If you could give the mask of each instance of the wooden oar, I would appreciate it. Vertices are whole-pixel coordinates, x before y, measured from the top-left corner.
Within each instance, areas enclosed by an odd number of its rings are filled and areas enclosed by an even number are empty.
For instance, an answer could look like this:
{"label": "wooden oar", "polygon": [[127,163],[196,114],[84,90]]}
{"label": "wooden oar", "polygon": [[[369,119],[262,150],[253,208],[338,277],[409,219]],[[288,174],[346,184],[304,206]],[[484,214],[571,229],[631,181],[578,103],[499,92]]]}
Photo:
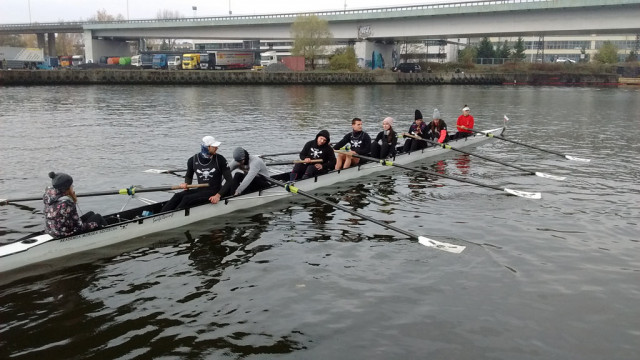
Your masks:
{"label": "wooden oar", "polygon": [[[370,161],[376,162],[386,166],[394,166],[412,171],[419,172],[437,177],[442,177],[479,186],[506,192],[506,193],[525,198],[534,199],[541,199],[541,193],[537,192],[536,193],[517,190],[507,188],[503,188],[493,185],[485,184],[472,180],[462,178],[450,175],[442,174],[432,171],[415,168],[413,168],[398,164],[388,160],[374,158],[356,154],[351,155],[357,157]],[[343,151],[336,150],[336,152],[341,152]]]}
{"label": "wooden oar", "polygon": [[[159,187],[143,188],[139,188],[133,187],[116,190],[112,190],[96,192],[75,194],[78,197],[100,196],[105,195],[133,195],[137,193],[148,192],[153,192],[175,190],[182,189],[179,184],[172,186]],[[0,205],[4,205],[16,202],[43,200],[43,195],[42,195],[38,197],[21,198],[13,199],[0,199]],[[198,184],[196,185],[187,185],[187,189],[208,187],[208,184]]]}
{"label": "wooden oar", "polygon": [[[172,174],[182,176],[174,173],[181,172],[186,172],[188,169],[148,169],[143,172],[158,174]],[[300,163],[304,163],[304,160],[289,160],[291,161],[271,162],[264,163],[268,166],[284,165],[288,165]],[[322,159],[313,159],[308,163],[318,163],[322,162]]]}
{"label": "wooden oar", "polygon": [[536,172],[511,164],[500,161],[499,160],[483,156],[476,153],[469,152],[456,148],[444,143],[440,143],[428,139],[424,139],[420,137],[411,134],[405,133],[400,134],[406,137],[424,141],[433,145],[439,146],[445,149],[449,149],[455,151],[465,154],[478,157],[485,160],[496,163],[519,170],[525,172],[529,174],[534,175],[545,178],[556,180],[564,180],[567,178],[544,173],[540,172]]}
{"label": "wooden oar", "polygon": [[291,155],[298,154],[301,152],[299,151],[293,151],[289,152],[285,152],[281,153],[269,154],[258,155],[258,157],[264,158],[268,157],[272,157],[286,155]]}
{"label": "wooden oar", "polygon": [[[305,161],[303,160],[294,160],[292,161],[273,162],[269,162],[265,163],[267,166],[284,165],[288,165],[301,163],[305,163]],[[324,160],[320,159],[314,159],[312,160],[311,160],[307,163],[320,163]]]}
{"label": "wooden oar", "polygon": [[473,132],[478,134],[482,134],[486,136],[499,139],[516,144],[535,149],[541,151],[557,155],[573,161],[590,162],[590,159],[576,157],[551,150],[544,149],[536,146],[505,138],[501,136],[474,130],[475,129],[470,129],[464,126],[459,126],[462,128]]}
{"label": "wooden oar", "polygon": [[465,248],[465,246],[456,245],[438,241],[423,236],[419,236],[407,231],[388,224],[376,219],[366,216],[346,207],[307,193],[292,185],[286,184],[269,177],[263,177],[263,178],[272,183],[279,186],[282,186],[289,192],[301,195],[309,198],[324,204],[329,205],[371,222],[375,223],[381,226],[405,235],[411,238],[418,240],[420,244],[426,246],[453,253],[461,253]]}

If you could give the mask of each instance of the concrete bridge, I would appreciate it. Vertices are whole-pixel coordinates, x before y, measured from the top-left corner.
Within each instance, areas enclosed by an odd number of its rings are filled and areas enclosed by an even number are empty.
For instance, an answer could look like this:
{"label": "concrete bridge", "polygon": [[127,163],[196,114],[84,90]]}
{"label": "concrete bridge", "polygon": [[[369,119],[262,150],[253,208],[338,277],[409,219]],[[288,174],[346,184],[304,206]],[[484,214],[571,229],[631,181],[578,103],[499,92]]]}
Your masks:
{"label": "concrete bridge", "polygon": [[63,32],[83,32],[86,59],[96,59],[103,55],[125,55],[123,42],[145,38],[159,38],[266,40],[290,39],[290,27],[298,16],[315,15],[327,20],[335,39],[360,43],[360,51],[366,54],[376,49],[376,43],[390,43],[394,41],[492,36],[557,35],[576,34],[640,34],[640,0],[482,0],[453,3],[436,4],[320,12],[196,18],[136,20],[127,21],[0,25],[0,34],[15,33],[37,33],[44,43],[44,33]]}

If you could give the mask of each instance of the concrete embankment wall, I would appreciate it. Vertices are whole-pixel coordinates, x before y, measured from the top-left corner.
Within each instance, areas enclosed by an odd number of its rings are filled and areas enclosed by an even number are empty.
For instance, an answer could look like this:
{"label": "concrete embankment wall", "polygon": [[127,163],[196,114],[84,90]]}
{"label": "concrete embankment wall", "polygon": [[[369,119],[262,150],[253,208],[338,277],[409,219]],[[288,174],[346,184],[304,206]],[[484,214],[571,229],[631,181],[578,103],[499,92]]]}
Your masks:
{"label": "concrete embankment wall", "polygon": [[497,85],[501,84],[518,85],[617,85],[619,76],[606,74],[598,75],[572,74],[527,74],[511,73],[495,74],[473,73],[403,73],[381,72],[337,73],[329,72],[283,72],[279,73],[248,71],[217,71],[195,70],[187,71],[102,69],[84,70],[8,70],[0,71],[0,85],[8,86],[35,85],[116,84],[120,85],[131,84],[316,84],[423,84],[428,85],[451,84]]}

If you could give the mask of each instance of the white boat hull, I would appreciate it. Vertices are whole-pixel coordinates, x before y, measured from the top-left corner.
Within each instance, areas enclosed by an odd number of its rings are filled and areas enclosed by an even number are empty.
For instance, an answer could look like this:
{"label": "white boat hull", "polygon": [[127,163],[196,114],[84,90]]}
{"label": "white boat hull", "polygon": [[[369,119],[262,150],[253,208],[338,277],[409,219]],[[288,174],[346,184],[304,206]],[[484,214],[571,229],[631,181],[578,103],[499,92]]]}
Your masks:
{"label": "white boat hull", "polygon": [[[0,247],[0,273],[86,251],[112,245],[150,234],[180,227],[199,221],[227,214],[236,211],[263,205],[293,195],[281,187],[263,190],[260,194],[253,193],[231,198],[216,204],[206,204],[188,209],[159,214],[113,225],[99,230],[60,239],[54,239],[48,235],[40,235]],[[296,182],[296,187],[308,192],[340,182],[347,181],[390,169],[391,167],[371,162],[360,166]],[[423,150],[397,156],[393,163],[404,165],[445,154],[450,151],[439,147],[430,147]],[[456,148],[474,146],[489,139],[489,137],[478,134],[453,142]],[[485,131],[498,135],[504,132],[504,127]]]}

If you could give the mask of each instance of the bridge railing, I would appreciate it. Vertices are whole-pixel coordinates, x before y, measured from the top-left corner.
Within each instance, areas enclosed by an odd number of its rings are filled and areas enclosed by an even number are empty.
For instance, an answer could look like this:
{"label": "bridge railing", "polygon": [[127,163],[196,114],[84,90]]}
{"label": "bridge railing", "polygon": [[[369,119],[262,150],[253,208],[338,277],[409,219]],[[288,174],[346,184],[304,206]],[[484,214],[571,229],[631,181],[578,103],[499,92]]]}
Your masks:
{"label": "bridge railing", "polygon": [[132,24],[147,23],[170,22],[190,22],[213,21],[256,20],[264,19],[293,18],[300,16],[310,16],[312,15],[319,16],[354,15],[361,14],[408,11],[454,8],[497,5],[512,4],[529,3],[552,2],[557,0],[478,0],[471,1],[417,5],[410,5],[390,7],[381,7],[344,10],[309,12],[287,13],[248,15],[237,15],[206,17],[191,17],[167,19],[145,19],[102,21],[83,21],[61,22],[38,23],[24,24],[4,24],[0,25],[0,30],[21,28],[65,26],[80,26],[94,24]]}

